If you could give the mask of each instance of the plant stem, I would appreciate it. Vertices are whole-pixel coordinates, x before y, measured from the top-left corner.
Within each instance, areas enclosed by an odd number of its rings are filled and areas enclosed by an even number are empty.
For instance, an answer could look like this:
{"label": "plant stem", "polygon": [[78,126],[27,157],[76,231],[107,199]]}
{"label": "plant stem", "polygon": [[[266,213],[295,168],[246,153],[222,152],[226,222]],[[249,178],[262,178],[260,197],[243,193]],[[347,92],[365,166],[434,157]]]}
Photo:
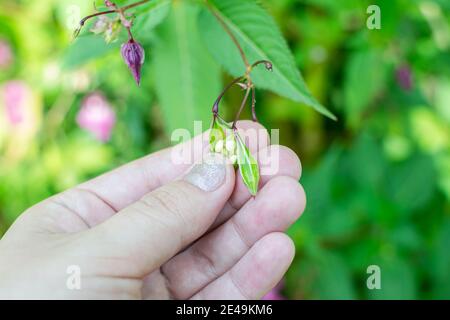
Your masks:
{"label": "plant stem", "polygon": [[131,32],[131,28],[130,27],[126,27],[127,32],[128,34],[129,40],[133,40],[134,39],[132,33]]}
{"label": "plant stem", "polygon": [[134,7],[139,6],[148,2],[152,0],[144,0],[137,2],[123,7],[121,8],[124,12],[125,11],[129,9]]}
{"label": "plant stem", "polygon": [[[152,0],[144,0],[133,3],[123,7],[119,7],[115,5],[114,6],[114,10],[109,10],[95,13],[87,16],[82,19],[79,24],[80,24],[79,28],[75,31],[75,37],[78,35],[87,20],[88,20],[95,17],[112,13],[117,13],[122,16],[120,17],[126,20],[124,14],[127,10],[141,5],[151,1]],[[129,29],[129,27],[127,27],[129,35],[130,35],[131,39],[132,39],[131,33]]]}
{"label": "plant stem", "polygon": [[223,28],[230,37],[233,42],[239,51],[241,57],[247,70],[251,68],[250,64],[239,42],[235,36],[226,23],[220,16],[209,2],[208,0],[205,0],[207,6],[210,11],[215,17],[222,26]]}
{"label": "plant stem", "polygon": [[115,10],[109,10],[107,11],[97,12],[97,13],[89,15],[83,18],[80,22],[80,27],[84,26],[84,23],[88,20],[94,17],[98,16],[113,13],[117,11]]}
{"label": "plant stem", "polygon": [[254,122],[258,122],[258,120],[256,114],[255,105],[256,107],[256,90],[254,86],[252,86],[252,96],[251,105],[252,119]]}
{"label": "plant stem", "polygon": [[251,65],[251,69],[252,69],[258,65],[263,63],[264,64],[265,64],[266,69],[271,71],[272,69],[272,63],[270,61],[266,60],[260,60],[255,62]]}
{"label": "plant stem", "polygon": [[242,111],[245,106],[246,103],[248,99],[250,93],[251,87],[248,87],[246,91],[245,95],[243,99],[240,107],[237,113],[233,122],[232,127],[234,129],[236,129],[236,123],[239,118]]}
{"label": "plant stem", "polygon": [[219,111],[219,104],[225,93],[235,84],[242,80],[243,76],[236,78],[227,85],[220,94],[216,100],[213,106],[212,111],[214,115],[217,115]]}

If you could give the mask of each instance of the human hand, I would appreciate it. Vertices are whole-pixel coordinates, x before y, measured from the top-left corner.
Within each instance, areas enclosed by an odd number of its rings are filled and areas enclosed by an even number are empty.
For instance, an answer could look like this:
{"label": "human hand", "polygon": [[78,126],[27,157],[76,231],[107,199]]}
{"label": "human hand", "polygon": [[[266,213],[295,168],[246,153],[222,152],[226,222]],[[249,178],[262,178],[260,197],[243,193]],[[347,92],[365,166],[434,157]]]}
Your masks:
{"label": "human hand", "polygon": [[[119,299],[123,298],[152,299],[259,299],[279,282],[293,259],[294,249],[292,241],[282,232],[298,218],[305,206],[305,194],[298,181],[301,171],[300,163],[293,151],[281,146],[267,146],[267,138],[249,142],[249,147],[253,154],[271,154],[267,157],[278,157],[277,172],[261,177],[260,189],[255,198],[251,197],[241,179],[231,165],[199,163],[188,174],[189,164],[174,164],[171,157],[200,139],[207,142],[206,134],[196,137],[189,142],[149,155],[39,203],[20,216],[0,241],[0,298],[87,299]],[[79,291],[67,286],[68,266],[79,266],[81,278]],[[263,129],[255,123],[245,121],[238,123],[241,129]],[[196,150],[194,156],[197,160],[202,154]]]}

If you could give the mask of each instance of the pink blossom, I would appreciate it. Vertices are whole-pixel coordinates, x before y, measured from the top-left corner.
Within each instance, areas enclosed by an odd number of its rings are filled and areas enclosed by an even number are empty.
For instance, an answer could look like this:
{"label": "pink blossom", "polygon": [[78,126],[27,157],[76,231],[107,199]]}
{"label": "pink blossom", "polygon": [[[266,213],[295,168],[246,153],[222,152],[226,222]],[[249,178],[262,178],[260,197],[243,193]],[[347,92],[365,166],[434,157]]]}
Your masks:
{"label": "pink blossom", "polygon": [[0,69],[8,67],[11,63],[13,58],[13,55],[9,44],[6,42],[2,40],[0,40]]}
{"label": "pink blossom", "polygon": [[77,116],[76,121],[80,127],[92,133],[99,141],[105,142],[110,139],[111,133],[116,121],[115,112],[102,94],[98,93],[94,93],[87,96],[82,103],[81,108]]}
{"label": "pink blossom", "polygon": [[3,105],[4,103],[7,118],[12,125],[17,125],[24,121],[26,115],[26,111],[27,105],[30,101],[31,91],[30,89],[24,82],[16,80],[17,81],[10,81],[4,84],[3,89]]}

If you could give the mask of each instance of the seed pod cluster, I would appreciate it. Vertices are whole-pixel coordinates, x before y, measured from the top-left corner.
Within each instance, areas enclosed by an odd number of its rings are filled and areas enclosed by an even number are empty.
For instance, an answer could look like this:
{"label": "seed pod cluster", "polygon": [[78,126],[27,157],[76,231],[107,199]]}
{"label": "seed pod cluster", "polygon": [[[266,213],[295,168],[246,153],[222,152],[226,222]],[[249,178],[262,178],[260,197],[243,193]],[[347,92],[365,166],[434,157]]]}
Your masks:
{"label": "seed pod cluster", "polygon": [[236,129],[231,126],[220,118],[214,117],[210,133],[210,150],[213,152],[222,154],[237,168],[238,168],[243,181],[251,195],[255,196],[257,192],[260,178],[258,164],[243,141]]}
{"label": "seed pod cluster", "polygon": [[236,150],[236,144],[235,139],[233,134],[229,135],[224,139],[218,140],[215,145],[214,148],[214,152],[216,153],[220,153],[226,157],[232,164],[236,164],[237,159]]}

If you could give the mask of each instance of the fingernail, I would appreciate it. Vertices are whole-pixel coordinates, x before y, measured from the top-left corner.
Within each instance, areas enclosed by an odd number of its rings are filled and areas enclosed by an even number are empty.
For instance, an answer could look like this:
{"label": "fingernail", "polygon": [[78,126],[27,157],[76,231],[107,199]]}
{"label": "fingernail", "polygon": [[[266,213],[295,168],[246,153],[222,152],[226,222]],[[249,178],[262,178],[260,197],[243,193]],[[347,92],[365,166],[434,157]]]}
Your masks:
{"label": "fingernail", "polygon": [[210,192],[214,191],[220,187],[224,183],[226,176],[226,170],[225,163],[223,158],[215,155],[210,155],[205,158],[201,164],[196,164],[184,178],[184,180],[199,188],[204,191]]}

